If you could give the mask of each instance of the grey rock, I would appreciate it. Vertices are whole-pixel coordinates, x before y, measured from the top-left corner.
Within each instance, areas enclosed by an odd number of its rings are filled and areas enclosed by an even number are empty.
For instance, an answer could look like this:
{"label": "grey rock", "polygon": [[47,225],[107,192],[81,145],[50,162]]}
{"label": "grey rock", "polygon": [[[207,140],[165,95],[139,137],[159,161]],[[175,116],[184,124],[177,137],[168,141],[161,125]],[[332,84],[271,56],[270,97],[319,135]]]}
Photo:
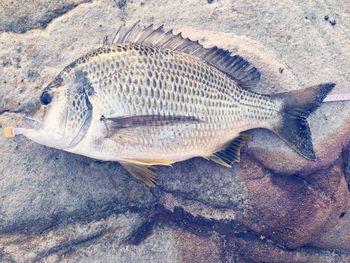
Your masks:
{"label": "grey rock", "polygon": [[[113,163],[102,163],[78,156],[51,149],[32,143],[25,143],[23,138],[19,138],[14,141],[1,142],[4,155],[1,159],[1,191],[0,218],[1,224],[0,229],[1,233],[26,232],[39,232],[56,225],[71,221],[87,221],[102,218],[111,214],[127,211],[141,210],[151,206],[155,199],[146,187],[130,179],[130,178],[120,165]],[[33,154],[33,151],[40,154]],[[16,159],[11,158],[16,155]]]}
{"label": "grey rock", "polygon": [[[29,234],[25,233],[6,235],[0,237],[1,246],[4,256],[5,262],[52,262],[62,261],[67,258],[71,258],[70,254],[76,254],[76,251],[89,251],[89,253],[94,253],[96,257],[100,257],[106,251],[101,250],[101,246],[117,247],[126,242],[128,237],[132,232],[134,228],[139,226],[142,220],[138,214],[126,212],[122,215],[112,215],[103,219],[91,221],[87,224],[86,222],[69,222],[48,231]],[[76,256],[74,260],[76,262],[78,257]],[[100,253],[95,253],[98,249]],[[97,262],[95,260],[88,262]],[[107,262],[112,262],[112,259]]]}

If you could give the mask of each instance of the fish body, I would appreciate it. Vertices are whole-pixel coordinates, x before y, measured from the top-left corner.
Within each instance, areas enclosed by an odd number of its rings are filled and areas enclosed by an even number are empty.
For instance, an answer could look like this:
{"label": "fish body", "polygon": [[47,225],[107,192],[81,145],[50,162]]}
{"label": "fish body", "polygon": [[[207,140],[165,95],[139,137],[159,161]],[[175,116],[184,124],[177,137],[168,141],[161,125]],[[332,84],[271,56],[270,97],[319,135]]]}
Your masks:
{"label": "fish body", "polygon": [[[278,116],[278,104],[273,102],[268,96],[260,95],[240,88],[237,83],[222,72],[206,63],[193,55],[170,50],[163,50],[132,44],[113,44],[99,49],[86,56],[68,74],[75,75],[79,72],[84,72],[93,90],[93,95],[88,97],[93,107],[93,115],[91,124],[83,140],[74,147],[67,150],[99,159],[113,161],[127,159],[152,159],[159,160],[164,159],[170,162],[177,162],[197,156],[209,156],[220,149],[238,135],[242,131],[258,127],[272,127]],[[108,118],[127,116],[159,116],[182,116],[193,117],[199,121],[188,121],[165,125],[147,125],[136,127],[124,128],[111,137],[106,138],[104,142],[93,143],[101,134],[108,135],[108,125],[100,121],[102,115]]]}
{"label": "fish body", "polygon": [[[110,43],[90,52],[66,67],[44,91],[41,97],[43,107],[35,115],[41,115],[40,125],[23,134],[29,138],[48,146],[106,161],[119,161],[134,175],[151,186],[154,185],[154,173],[148,168],[154,165],[167,165],[194,157],[201,156],[227,166],[239,160],[239,150],[249,138],[240,132],[256,128],[265,128],[275,132],[301,154],[310,159],[314,159],[310,133],[306,120],[307,115],[317,107],[334,85],[330,83],[318,86],[301,93],[278,94],[274,96],[258,94],[246,89],[259,83],[260,74],[256,68],[240,57],[218,48],[204,49],[200,44],[170,33],[165,33],[162,28],[141,30],[137,26],[130,29],[121,28],[118,32],[115,43]],[[298,101],[299,95],[306,95]]]}

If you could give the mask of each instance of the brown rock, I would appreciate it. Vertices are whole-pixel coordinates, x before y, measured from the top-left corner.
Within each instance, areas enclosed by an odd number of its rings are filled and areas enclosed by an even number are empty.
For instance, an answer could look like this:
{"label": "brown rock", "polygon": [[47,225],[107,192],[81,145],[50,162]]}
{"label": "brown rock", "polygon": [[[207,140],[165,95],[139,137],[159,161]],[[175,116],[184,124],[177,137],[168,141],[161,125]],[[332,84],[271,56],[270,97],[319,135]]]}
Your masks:
{"label": "brown rock", "polygon": [[350,255],[339,254],[329,251],[320,252],[314,249],[308,249],[288,250],[271,242],[268,242],[256,239],[249,239],[232,237],[225,240],[224,257],[223,262],[233,262],[244,263],[248,262],[252,263],[259,262],[280,263],[284,262],[293,263],[331,263],[335,262],[340,263],[345,263],[350,261]]}
{"label": "brown rock", "polygon": [[222,242],[219,237],[215,235],[211,236],[199,236],[189,232],[181,231],[174,231],[174,235],[177,248],[178,254],[177,262],[189,262],[193,263],[206,262],[221,262]]}
{"label": "brown rock", "polygon": [[[247,158],[242,163],[242,170],[241,175],[247,178],[247,187],[252,199],[254,209],[247,216],[248,225],[252,230],[290,248],[295,248],[311,243],[337,224],[340,214],[347,209],[350,198],[340,161],[330,169],[325,171],[321,171],[310,176],[304,180],[296,175],[292,176],[288,176],[275,174],[267,174],[263,168],[258,166]],[[251,180],[251,174],[265,174],[261,179]]]}

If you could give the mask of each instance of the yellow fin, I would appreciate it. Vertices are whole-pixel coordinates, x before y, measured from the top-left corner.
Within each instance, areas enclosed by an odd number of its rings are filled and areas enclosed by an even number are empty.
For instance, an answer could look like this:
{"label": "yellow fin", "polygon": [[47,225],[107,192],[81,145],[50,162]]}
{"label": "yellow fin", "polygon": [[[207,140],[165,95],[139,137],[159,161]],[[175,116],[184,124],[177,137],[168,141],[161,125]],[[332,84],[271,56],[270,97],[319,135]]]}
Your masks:
{"label": "yellow fin", "polygon": [[150,169],[152,168],[151,166],[139,165],[130,163],[122,162],[121,161],[122,166],[132,175],[137,179],[143,181],[147,186],[151,187],[155,187],[156,185],[156,180],[157,174],[153,171]]}
{"label": "yellow fin", "polygon": [[125,162],[137,165],[142,165],[151,166],[158,165],[167,166],[171,166],[174,162],[171,161],[166,159],[158,158],[143,159],[141,158],[123,158],[123,157],[119,159],[123,162]]}
{"label": "yellow fin", "polygon": [[225,167],[230,168],[233,166],[229,164],[224,161],[215,155],[213,153],[212,155],[208,157],[208,159],[216,163]]}
{"label": "yellow fin", "polygon": [[239,136],[235,138],[232,142],[230,142],[228,146],[224,147],[223,150],[216,152],[211,155],[207,157],[209,159],[216,163],[217,163],[226,167],[232,167],[232,164],[236,162],[240,162],[240,152],[241,148],[245,145],[245,143],[251,140],[253,136],[242,134],[239,135]]}

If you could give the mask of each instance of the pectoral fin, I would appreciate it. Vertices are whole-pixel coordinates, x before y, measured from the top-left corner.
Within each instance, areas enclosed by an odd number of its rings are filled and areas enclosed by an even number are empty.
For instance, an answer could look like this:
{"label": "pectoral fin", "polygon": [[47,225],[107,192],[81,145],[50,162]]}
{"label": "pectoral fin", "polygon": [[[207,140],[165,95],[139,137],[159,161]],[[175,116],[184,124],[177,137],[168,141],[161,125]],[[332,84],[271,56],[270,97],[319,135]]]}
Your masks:
{"label": "pectoral fin", "polygon": [[136,164],[124,162],[121,162],[122,166],[132,175],[137,179],[143,181],[147,186],[151,187],[155,187],[156,185],[156,178],[157,174],[152,170],[152,166],[149,166]]}
{"label": "pectoral fin", "polygon": [[159,126],[172,125],[182,123],[197,123],[202,121],[193,116],[177,116],[155,115],[136,115],[134,116],[121,116],[115,117],[101,116],[101,121],[105,122],[109,130],[111,131],[128,128],[132,128],[146,126],[144,127],[151,126]]}
{"label": "pectoral fin", "polygon": [[239,162],[240,160],[240,152],[241,148],[245,145],[245,143],[251,140],[253,136],[241,134],[236,138],[226,147],[222,150],[214,153],[207,158],[217,163],[226,167],[232,167],[233,162]]}

